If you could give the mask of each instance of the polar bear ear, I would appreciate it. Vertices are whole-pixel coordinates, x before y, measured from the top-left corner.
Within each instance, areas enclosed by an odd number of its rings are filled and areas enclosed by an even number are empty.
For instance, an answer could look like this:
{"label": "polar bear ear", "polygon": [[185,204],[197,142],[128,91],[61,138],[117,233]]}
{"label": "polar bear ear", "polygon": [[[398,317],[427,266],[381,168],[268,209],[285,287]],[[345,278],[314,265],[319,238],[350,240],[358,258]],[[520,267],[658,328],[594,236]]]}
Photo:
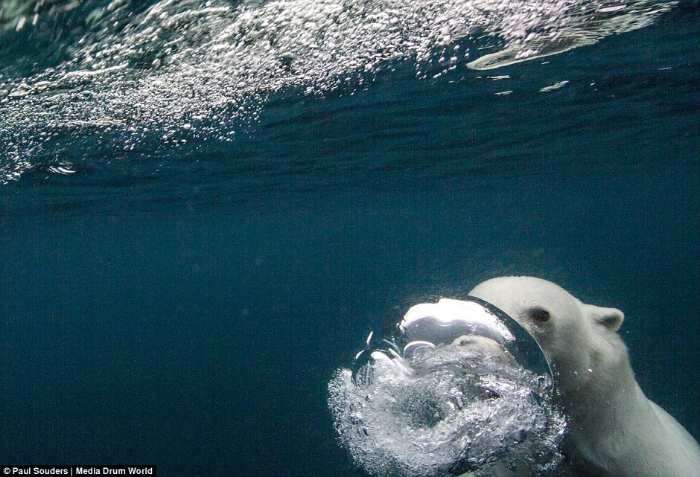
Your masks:
{"label": "polar bear ear", "polygon": [[595,323],[599,324],[611,331],[617,331],[624,320],[624,315],[622,311],[612,308],[599,307],[594,305],[583,304],[583,310],[585,315]]}

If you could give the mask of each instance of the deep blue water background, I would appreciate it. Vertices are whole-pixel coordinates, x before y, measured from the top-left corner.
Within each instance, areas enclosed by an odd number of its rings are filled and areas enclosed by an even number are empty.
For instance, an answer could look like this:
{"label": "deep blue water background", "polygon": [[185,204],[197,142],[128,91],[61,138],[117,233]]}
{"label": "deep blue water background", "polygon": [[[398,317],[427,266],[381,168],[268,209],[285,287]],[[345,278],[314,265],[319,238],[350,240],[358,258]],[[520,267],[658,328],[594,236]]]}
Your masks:
{"label": "deep blue water background", "polygon": [[[532,274],[555,281],[585,301],[622,309],[627,317],[621,330],[640,384],[649,397],[673,414],[696,438],[700,438],[700,304],[697,290],[700,274],[700,6],[686,1],[649,27],[539,61],[505,67],[490,75],[510,75],[498,81],[483,72],[460,69],[437,79],[419,79],[400,63],[351,95],[332,94],[322,97],[282,93],[237,140],[162,151],[143,161],[96,158],[74,162],[76,174],[52,175],[39,165],[0,189],[0,462],[23,464],[156,464],[161,475],[255,476],[360,475],[336,441],[326,403],[326,385],[336,368],[348,365],[369,331],[386,316],[429,295],[460,296],[484,279],[505,274]],[[566,86],[543,94],[539,89],[566,80]]]}

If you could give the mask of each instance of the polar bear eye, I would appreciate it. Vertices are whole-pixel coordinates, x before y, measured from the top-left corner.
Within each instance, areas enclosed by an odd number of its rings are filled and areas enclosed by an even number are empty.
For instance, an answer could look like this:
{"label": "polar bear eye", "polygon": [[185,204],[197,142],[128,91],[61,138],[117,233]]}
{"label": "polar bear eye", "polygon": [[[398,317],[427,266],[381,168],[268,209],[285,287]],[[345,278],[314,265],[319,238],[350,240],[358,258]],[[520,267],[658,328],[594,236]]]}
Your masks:
{"label": "polar bear eye", "polygon": [[543,323],[549,321],[550,317],[550,313],[545,309],[538,307],[536,307],[529,310],[528,313],[529,317],[534,321],[538,323]]}

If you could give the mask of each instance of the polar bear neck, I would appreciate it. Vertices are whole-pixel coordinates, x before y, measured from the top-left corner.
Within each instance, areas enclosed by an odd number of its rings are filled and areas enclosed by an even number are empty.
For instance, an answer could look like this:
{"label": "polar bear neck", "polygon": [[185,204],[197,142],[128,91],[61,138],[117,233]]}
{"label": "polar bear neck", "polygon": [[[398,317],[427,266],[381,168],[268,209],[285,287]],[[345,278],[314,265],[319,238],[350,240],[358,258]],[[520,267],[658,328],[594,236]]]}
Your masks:
{"label": "polar bear neck", "polygon": [[[610,349],[592,351],[591,360],[590,379],[580,380],[581,387],[561,386],[559,399],[567,415],[567,437],[565,441],[565,451],[586,470],[586,474],[601,477],[624,477],[679,476],[677,469],[680,462],[696,471],[700,465],[700,455],[697,443],[671,416],[647,399],[636,381],[630,362],[626,346],[615,333],[612,343],[616,352],[612,354]],[[558,374],[556,378],[559,383],[566,382],[565,375]],[[680,434],[684,439],[677,439]]]}
{"label": "polar bear neck", "polygon": [[[604,420],[606,414],[613,418],[614,413],[627,412],[630,403],[636,402],[639,394],[643,395],[636,382],[630,363],[626,347],[618,337],[612,353],[610,349],[604,350],[590,349],[588,358],[583,364],[581,359],[577,359],[573,362],[558,360],[554,361],[555,379],[560,391],[561,399],[567,413],[574,422],[579,423],[592,419],[599,420]],[[597,412],[593,417],[589,411],[596,408]]]}
{"label": "polar bear neck", "polygon": [[579,338],[575,342],[567,339],[551,344],[548,358],[551,360],[557,384],[566,401],[573,407],[572,413],[579,404],[585,405],[587,400],[599,401],[604,400],[612,400],[616,397],[621,397],[636,387],[636,381],[630,363],[627,348],[616,332],[593,330],[585,326],[579,326],[580,321],[574,321],[570,329],[559,330],[558,335],[575,335]]}

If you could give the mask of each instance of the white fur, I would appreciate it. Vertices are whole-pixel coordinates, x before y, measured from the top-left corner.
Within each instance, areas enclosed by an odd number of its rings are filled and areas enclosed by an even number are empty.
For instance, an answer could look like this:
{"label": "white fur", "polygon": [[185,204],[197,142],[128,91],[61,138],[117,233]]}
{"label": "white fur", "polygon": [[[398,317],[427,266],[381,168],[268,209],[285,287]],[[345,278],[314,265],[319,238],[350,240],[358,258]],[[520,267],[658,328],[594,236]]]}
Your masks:
{"label": "white fur", "polygon": [[499,307],[528,329],[540,344],[552,365],[560,403],[567,415],[568,428],[563,451],[572,459],[566,475],[605,477],[700,477],[700,446],[678,422],[661,408],[647,399],[637,383],[630,365],[627,349],[617,333],[624,317],[620,310],[584,304],[560,287],[545,280],[529,277],[503,277],[485,281],[469,293]]}

